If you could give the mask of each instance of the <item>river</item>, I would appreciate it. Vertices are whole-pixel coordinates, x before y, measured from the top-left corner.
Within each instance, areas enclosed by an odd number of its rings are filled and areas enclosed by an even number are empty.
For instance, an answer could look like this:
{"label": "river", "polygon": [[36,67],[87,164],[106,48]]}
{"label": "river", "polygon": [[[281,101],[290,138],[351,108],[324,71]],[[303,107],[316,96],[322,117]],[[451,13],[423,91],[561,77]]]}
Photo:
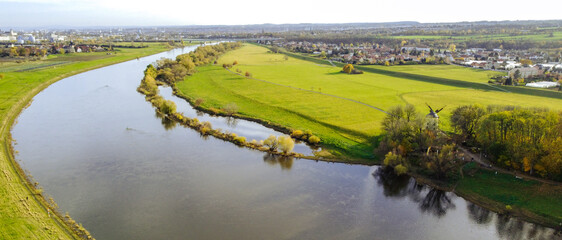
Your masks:
{"label": "river", "polygon": [[[162,57],[173,58],[196,47],[187,47],[82,73],[59,81],[37,95],[31,105],[23,111],[12,131],[17,160],[58,204],[62,212],[67,212],[97,239],[530,239],[558,239],[553,230],[485,210],[451,193],[438,191],[417,183],[409,177],[397,177],[387,174],[378,167],[321,162],[298,159],[273,158],[262,152],[244,148],[212,137],[203,137],[195,131],[166,121],[156,116],[153,108],[136,89],[147,65]],[[249,135],[249,139],[269,135],[272,131],[252,122],[232,123],[232,119],[215,119],[214,128],[222,121],[234,131]],[[185,103],[178,103],[180,111],[190,111]],[[312,151],[302,144],[298,150],[307,154]],[[166,89],[162,89],[163,95],[170,97]]]}

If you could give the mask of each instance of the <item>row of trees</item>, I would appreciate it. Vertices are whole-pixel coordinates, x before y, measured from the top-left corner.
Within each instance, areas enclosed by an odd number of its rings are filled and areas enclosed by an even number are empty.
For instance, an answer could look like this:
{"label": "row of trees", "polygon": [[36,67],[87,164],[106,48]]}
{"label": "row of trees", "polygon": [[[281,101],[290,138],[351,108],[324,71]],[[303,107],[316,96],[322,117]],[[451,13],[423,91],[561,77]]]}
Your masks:
{"label": "row of trees", "polygon": [[509,106],[489,106],[485,108],[479,105],[458,106],[452,113],[451,123],[459,137],[470,145],[482,148],[498,166],[502,166],[509,169],[519,170],[543,177],[560,181],[562,180],[562,133],[562,113],[539,108],[524,108]]}
{"label": "row of trees", "polygon": [[190,75],[196,72],[196,67],[202,65],[213,63],[219,56],[227,51],[237,48],[242,45],[238,42],[228,42],[214,45],[210,45],[198,47],[195,51],[185,54],[178,55],[175,60],[164,58],[156,62],[156,75],[155,79],[161,81],[171,84],[177,81],[183,80],[184,76]]}
{"label": "row of trees", "polygon": [[0,48],[0,57],[31,57],[29,56],[36,57],[43,57],[47,55],[48,51],[48,50],[44,48],[32,47],[28,47],[19,46],[15,47],[5,48]]}

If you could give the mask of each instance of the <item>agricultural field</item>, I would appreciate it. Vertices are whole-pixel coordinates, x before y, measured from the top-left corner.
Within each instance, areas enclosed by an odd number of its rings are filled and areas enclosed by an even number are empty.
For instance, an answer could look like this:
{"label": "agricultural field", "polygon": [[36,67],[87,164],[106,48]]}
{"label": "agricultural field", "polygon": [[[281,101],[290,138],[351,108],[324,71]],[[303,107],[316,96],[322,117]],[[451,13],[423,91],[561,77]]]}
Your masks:
{"label": "agricultural field", "polygon": [[505,75],[505,73],[473,68],[461,67],[453,65],[446,65],[442,64],[438,65],[433,65],[422,64],[418,65],[398,65],[392,66],[370,65],[364,67],[400,73],[406,73],[426,76],[438,78],[444,78],[463,81],[478,83],[488,83],[488,82],[492,76],[501,75]]}
{"label": "agricultural field", "polygon": [[21,176],[22,172],[13,168],[14,159],[11,151],[10,128],[20,111],[26,106],[33,96],[51,84],[65,77],[96,68],[168,50],[161,44],[152,44],[149,48],[135,49],[116,49],[117,54],[108,55],[104,53],[78,53],[52,56],[45,60],[25,62],[21,63],[5,62],[0,63],[0,182],[0,231],[0,239],[73,239],[77,237],[57,218],[52,213],[48,214],[45,208],[46,204],[36,190],[30,190]]}
{"label": "agricultural field", "polygon": [[[377,109],[386,110],[394,106],[408,103],[414,105],[418,111],[424,114],[428,112],[427,103],[435,108],[446,107],[440,114],[442,127],[446,130],[450,130],[449,117],[452,109],[461,105],[477,103],[484,105],[518,105],[526,107],[547,107],[553,109],[562,109],[562,99],[520,94],[506,91],[487,84],[487,76],[495,72],[445,65],[430,66],[426,65],[396,66],[387,67],[379,66],[360,67],[366,73],[357,75],[351,75],[340,73],[341,68],[317,61],[308,61],[270,52],[264,47],[247,44],[241,48],[230,52],[220,58],[217,65],[211,65],[199,68],[199,72],[176,85],[182,93],[194,99],[200,98],[205,100],[204,106],[208,107],[221,108],[232,101],[240,107],[239,112],[248,116],[267,120],[294,129],[311,130],[322,138],[324,143],[341,151],[350,151],[354,157],[372,157],[373,140],[381,133],[381,122],[385,114]],[[231,68],[232,72],[222,69],[222,64],[232,64],[235,60],[239,63]],[[236,70],[243,74],[250,73],[253,78],[246,78],[235,74]],[[355,146],[354,150],[350,150],[348,146]]]}

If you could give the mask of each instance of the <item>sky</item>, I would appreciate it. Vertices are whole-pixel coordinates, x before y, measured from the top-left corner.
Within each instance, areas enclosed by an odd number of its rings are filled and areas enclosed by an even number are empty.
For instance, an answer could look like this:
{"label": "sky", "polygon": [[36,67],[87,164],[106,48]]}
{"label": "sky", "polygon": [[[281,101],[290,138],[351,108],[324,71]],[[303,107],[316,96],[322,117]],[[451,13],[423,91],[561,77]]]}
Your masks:
{"label": "sky", "polygon": [[537,2],[512,0],[508,1],[500,0],[404,0],[397,1],[389,0],[382,1],[378,0],[335,1],[331,0],[318,1],[294,0],[183,0],[13,0],[0,0],[0,29],[23,27],[79,27],[102,26],[152,26],[175,25],[230,25],[271,23],[275,24],[292,23],[338,23],[412,21],[425,22],[495,21],[508,20],[545,20],[562,19],[562,0],[544,0]]}

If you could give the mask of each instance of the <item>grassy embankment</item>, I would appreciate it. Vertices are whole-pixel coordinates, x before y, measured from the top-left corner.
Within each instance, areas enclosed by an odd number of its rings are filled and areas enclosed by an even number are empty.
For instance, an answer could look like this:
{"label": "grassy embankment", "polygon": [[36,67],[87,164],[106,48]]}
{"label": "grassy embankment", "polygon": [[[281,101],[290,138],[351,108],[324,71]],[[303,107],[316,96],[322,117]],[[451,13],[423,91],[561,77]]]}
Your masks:
{"label": "grassy embankment", "polygon": [[[278,124],[293,129],[307,129],[321,137],[324,145],[338,153],[358,158],[373,158],[372,150],[375,146],[374,140],[381,133],[380,124],[385,114],[379,111],[351,101],[319,94],[321,92],[352,99],[383,109],[396,105],[408,103],[412,104],[421,112],[427,112],[426,102],[435,107],[447,106],[441,114],[441,125],[450,130],[449,123],[450,110],[461,105],[477,103],[484,105],[492,104],[548,107],[552,109],[562,109],[562,99],[501,91],[486,84],[489,72],[475,69],[453,66],[414,65],[385,67],[381,66],[360,67],[366,72],[361,75],[350,75],[339,73],[341,68],[329,66],[326,61],[311,59],[292,54],[286,60],[283,54],[272,54],[265,48],[253,45],[246,45],[240,49],[229,52],[219,59],[219,64],[200,67],[195,75],[177,83],[178,92],[193,99],[204,99],[203,107],[221,108],[232,101],[238,105],[240,114]],[[551,187],[534,182],[511,181],[512,175],[493,175],[480,169],[474,176],[466,176],[458,182],[457,192],[491,209],[498,211],[510,204],[513,208],[512,212],[551,226],[562,220],[561,212],[548,210],[562,205],[562,192],[541,190]],[[235,60],[240,63],[231,68],[252,73],[253,78],[268,81],[272,83],[242,77],[222,69],[222,63],[231,63]],[[377,163],[376,159],[359,162]]]}
{"label": "grassy embankment", "polygon": [[0,212],[0,239],[71,239],[79,236],[59,218],[54,215],[52,209],[49,217],[46,209],[50,206],[44,198],[42,193],[26,181],[24,172],[14,159],[11,147],[10,128],[23,108],[27,105],[35,95],[53,83],[66,77],[86,71],[139,57],[153,54],[167,50],[162,44],[150,44],[148,48],[134,49],[116,49],[117,54],[109,55],[105,53],[80,53],[52,56],[45,60],[15,64],[4,62],[0,64],[0,74],[5,75],[0,81]]}

